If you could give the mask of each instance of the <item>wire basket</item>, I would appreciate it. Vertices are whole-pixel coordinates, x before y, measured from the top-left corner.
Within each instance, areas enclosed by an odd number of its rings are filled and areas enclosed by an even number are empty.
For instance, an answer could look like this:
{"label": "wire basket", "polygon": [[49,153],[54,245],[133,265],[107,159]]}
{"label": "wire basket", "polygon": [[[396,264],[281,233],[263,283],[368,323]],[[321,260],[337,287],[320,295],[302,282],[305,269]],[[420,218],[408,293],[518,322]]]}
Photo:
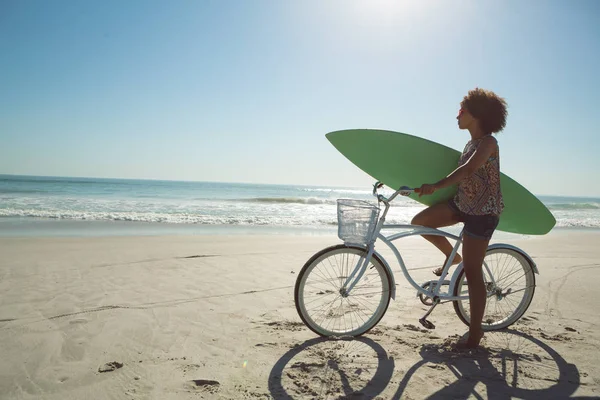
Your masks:
{"label": "wire basket", "polygon": [[368,244],[371,240],[378,221],[380,210],[378,206],[366,201],[351,199],[337,199],[338,230],[338,236],[345,244],[362,245]]}

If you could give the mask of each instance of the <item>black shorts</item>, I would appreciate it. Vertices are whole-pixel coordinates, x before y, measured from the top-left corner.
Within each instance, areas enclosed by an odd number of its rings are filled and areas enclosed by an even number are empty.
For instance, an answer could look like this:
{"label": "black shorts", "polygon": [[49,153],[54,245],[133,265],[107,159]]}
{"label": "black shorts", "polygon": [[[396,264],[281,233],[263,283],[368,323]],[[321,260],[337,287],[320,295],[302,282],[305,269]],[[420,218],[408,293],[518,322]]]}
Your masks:
{"label": "black shorts", "polygon": [[464,233],[476,238],[490,240],[499,222],[499,216],[495,215],[472,215],[462,212],[455,203],[453,199],[449,199],[448,204],[451,209],[458,218],[460,222],[464,222]]}

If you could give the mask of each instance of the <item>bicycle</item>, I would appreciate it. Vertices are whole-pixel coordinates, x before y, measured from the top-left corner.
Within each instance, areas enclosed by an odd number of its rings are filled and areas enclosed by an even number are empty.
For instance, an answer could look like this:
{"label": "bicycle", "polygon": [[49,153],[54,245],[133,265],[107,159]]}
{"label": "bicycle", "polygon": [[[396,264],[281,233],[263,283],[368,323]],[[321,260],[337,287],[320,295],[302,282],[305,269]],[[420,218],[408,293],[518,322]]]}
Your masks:
{"label": "bicycle", "polygon": [[[377,325],[387,310],[391,298],[395,299],[396,287],[394,276],[389,264],[381,254],[375,250],[375,243],[379,240],[392,250],[405,277],[416,290],[423,303],[431,306],[419,321],[426,329],[434,329],[435,325],[427,319],[439,303],[453,302],[456,314],[462,322],[469,326],[469,301],[467,283],[462,263],[458,264],[450,280],[446,280],[453,259],[462,243],[463,230],[458,236],[442,230],[414,225],[386,225],[385,220],[391,203],[398,195],[409,196],[415,190],[403,186],[387,198],[377,191],[384,185],[376,181],[372,191],[378,203],[349,199],[338,199],[338,236],[344,243],[328,247],[316,253],[305,263],[296,280],[294,298],[297,311],[304,324],[320,336],[361,336]],[[486,307],[482,325],[485,331],[499,330],[510,326],[522,317],[531,303],[535,290],[535,274],[539,274],[536,264],[528,254],[515,246],[497,243],[489,246],[483,263],[484,281],[487,292]],[[419,286],[411,277],[399,251],[392,242],[401,238],[423,234],[443,236],[456,241],[451,254],[444,265],[442,273],[437,281],[429,281]],[[385,237],[381,230],[401,230]],[[381,214],[381,203],[386,206]],[[447,286],[446,293],[440,290]]]}

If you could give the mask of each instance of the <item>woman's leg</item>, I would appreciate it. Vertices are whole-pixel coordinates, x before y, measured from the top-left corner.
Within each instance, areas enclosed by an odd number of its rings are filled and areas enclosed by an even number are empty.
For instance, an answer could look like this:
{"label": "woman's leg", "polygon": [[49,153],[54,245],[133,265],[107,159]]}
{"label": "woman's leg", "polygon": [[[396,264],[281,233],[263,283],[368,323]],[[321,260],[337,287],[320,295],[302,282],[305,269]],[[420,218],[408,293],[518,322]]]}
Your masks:
{"label": "woman's leg", "polygon": [[[444,227],[454,225],[460,221],[459,217],[450,207],[446,202],[444,202],[429,207],[419,213],[412,219],[411,224],[434,228]],[[423,235],[421,236],[436,246],[440,251],[446,255],[446,259],[449,257],[453,249],[453,247],[447,238],[442,236],[428,235]],[[458,264],[461,260],[460,255],[456,254],[452,264]]]}
{"label": "woman's leg", "polygon": [[490,240],[463,234],[463,267],[465,272],[468,285],[470,308],[470,322],[469,337],[465,345],[467,348],[474,348],[478,346],[483,335],[482,324],[482,320],[485,309],[486,299],[486,290],[483,278],[482,264]]}

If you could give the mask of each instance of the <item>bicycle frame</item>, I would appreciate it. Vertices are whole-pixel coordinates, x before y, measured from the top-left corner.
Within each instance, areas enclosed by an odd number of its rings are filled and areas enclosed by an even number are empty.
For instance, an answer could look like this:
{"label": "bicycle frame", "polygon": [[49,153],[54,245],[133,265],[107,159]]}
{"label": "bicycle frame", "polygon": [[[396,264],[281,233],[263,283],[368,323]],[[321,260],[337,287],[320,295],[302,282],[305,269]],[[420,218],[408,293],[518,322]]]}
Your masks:
{"label": "bicycle frame", "polygon": [[[457,268],[450,281],[447,294],[440,291],[441,287],[446,281],[445,279],[448,274],[451,263],[462,243],[462,233],[458,236],[436,229],[413,225],[383,225],[381,229],[411,229],[411,230],[388,236],[379,233],[377,237],[380,240],[390,248],[396,257],[397,261],[400,266],[404,276],[411,285],[420,293],[428,297],[437,298],[441,301],[467,300],[469,296],[456,296],[452,295],[458,275],[462,269],[462,262]],[[430,289],[426,289],[414,281],[407,268],[398,249],[392,242],[399,239],[424,234],[428,235],[443,236],[455,240],[456,242],[451,253],[443,267],[443,271],[436,284],[430,285]],[[495,285],[494,279],[487,265],[483,262],[483,266],[486,270],[487,276],[491,279],[491,283]]]}
{"label": "bicycle frame", "polygon": [[[346,296],[350,293],[356,284],[362,277],[374,252],[375,241],[378,239],[389,247],[395,256],[407,281],[420,293],[430,298],[446,301],[466,300],[470,296],[456,296],[452,295],[458,276],[462,269],[462,262],[457,268],[451,278],[447,294],[439,291],[444,283],[453,259],[462,243],[463,231],[458,236],[438,229],[414,225],[385,225],[385,218],[389,210],[390,202],[399,194],[406,195],[412,193],[413,189],[402,188],[395,192],[389,199],[377,194],[377,189],[379,185],[378,181],[374,186],[373,194],[377,196],[378,200],[385,204],[385,209],[378,221],[372,237],[367,246],[367,255],[359,260],[356,266],[348,277],[344,285]],[[456,241],[452,251],[445,264],[441,275],[435,285],[429,285],[430,289],[426,289],[414,281],[408,271],[400,253],[397,248],[392,242],[405,237],[420,235],[424,234],[447,237]],[[385,229],[405,229],[406,231],[387,236],[380,233]],[[493,275],[484,261],[483,265],[492,284],[496,284]],[[382,257],[383,261],[387,263]]]}

